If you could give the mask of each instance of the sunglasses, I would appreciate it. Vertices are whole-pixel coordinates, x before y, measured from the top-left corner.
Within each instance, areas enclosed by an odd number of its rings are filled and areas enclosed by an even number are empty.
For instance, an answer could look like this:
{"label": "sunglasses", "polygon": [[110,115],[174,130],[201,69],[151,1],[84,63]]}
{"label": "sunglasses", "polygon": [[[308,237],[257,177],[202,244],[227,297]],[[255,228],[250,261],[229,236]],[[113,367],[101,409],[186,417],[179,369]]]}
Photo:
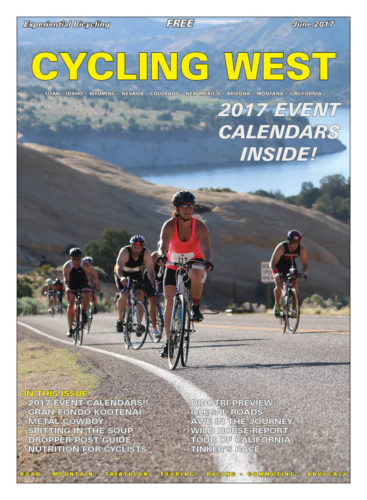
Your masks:
{"label": "sunglasses", "polygon": [[179,206],[182,208],[194,208],[194,205],[192,204],[183,204]]}

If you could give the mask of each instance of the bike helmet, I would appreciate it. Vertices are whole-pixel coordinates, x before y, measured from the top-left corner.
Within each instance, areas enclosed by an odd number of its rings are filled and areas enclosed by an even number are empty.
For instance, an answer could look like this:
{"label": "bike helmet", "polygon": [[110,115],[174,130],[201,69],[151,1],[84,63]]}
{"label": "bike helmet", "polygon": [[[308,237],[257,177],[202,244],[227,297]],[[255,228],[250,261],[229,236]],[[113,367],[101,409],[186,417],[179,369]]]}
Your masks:
{"label": "bike helmet", "polygon": [[55,285],[57,285],[61,284],[61,282],[59,278],[56,278],[54,282]]}
{"label": "bike helmet", "polygon": [[81,257],[82,255],[82,250],[80,248],[76,247],[74,248],[73,248],[69,251],[69,255],[72,257]]}
{"label": "bike helmet", "polygon": [[287,235],[287,236],[288,241],[295,240],[301,241],[302,236],[301,232],[297,230],[290,230]]}
{"label": "bike helmet", "polygon": [[93,265],[93,258],[91,256],[88,256],[84,257],[84,260],[88,262],[89,264]]}
{"label": "bike helmet", "polygon": [[145,240],[143,236],[139,235],[133,235],[130,240],[130,244],[133,245],[144,246],[145,244]]}
{"label": "bike helmet", "polygon": [[52,280],[51,279],[47,279],[46,283],[47,285],[51,285],[52,284]]}
{"label": "bike helmet", "polygon": [[180,191],[176,193],[175,193],[173,197],[172,198],[172,202],[175,207],[179,206],[183,204],[190,203],[194,204],[196,201],[194,194],[188,191]]}

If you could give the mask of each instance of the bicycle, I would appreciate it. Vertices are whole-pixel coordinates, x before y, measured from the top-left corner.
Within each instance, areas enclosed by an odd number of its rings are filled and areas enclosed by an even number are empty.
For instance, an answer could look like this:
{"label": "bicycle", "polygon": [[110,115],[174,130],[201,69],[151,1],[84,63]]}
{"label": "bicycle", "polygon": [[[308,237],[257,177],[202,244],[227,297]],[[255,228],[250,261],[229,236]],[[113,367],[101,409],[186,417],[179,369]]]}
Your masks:
{"label": "bicycle", "polygon": [[[190,335],[195,332],[191,318],[192,300],[188,272],[191,267],[195,268],[204,269],[203,260],[192,260],[185,263],[179,262],[168,262],[169,265],[178,266],[176,273],[176,292],[174,297],[173,304],[168,345],[168,360],[170,369],[174,371],[180,359],[183,367],[187,366],[190,340]],[[202,280],[203,283],[206,278],[206,271]]]}
{"label": "bicycle", "polygon": [[284,334],[288,330],[292,334],[296,333],[300,318],[300,306],[298,294],[296,290],[293,286],[293,282],[298,278],[305,277],[303,273],[296,273],[296,269],[292,267],[286,275],[282,274],[283,288],[279,303],[281,329]]}
{"label": "bicycle", "polygon": [[73,319],[72,326],[74,341],[74,345],[82,345],[83,339],[83,334],[84,326],[82,318],[82,288],[77,290],[71,290],[71,292],[75,294],[75,301],[74,314]]}
{"label": "bicycle", "polygon": [[123,318],[124,342],[125,346],[128,350],[130,348],[137,350],[141,348],[145,342],[149,326],[149,317],[146,305],[145,305],[144,301],[137,300],[136,295],[136,289],[141,284],[137,281],[127,277],[127,286],[120,292],[122,293],[126,290],[128,290],[128,300],[124,311]]}

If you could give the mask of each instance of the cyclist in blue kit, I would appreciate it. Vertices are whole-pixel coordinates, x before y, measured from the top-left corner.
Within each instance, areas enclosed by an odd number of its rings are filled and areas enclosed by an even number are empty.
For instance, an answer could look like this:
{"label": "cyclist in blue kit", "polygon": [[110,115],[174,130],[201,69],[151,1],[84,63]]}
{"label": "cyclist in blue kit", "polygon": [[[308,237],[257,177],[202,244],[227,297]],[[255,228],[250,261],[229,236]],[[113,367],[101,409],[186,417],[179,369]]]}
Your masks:
{"label": "cyclist in blue kit", "polygon": [[[287,240],[278,244],[274,251],[270,261],[269,266],[273,273],[275,285],[274,292],[275,301],[274,310],[274,315],[279,318],[280,314],[279,301],[282,293],[283,279],[282,277],[288,273],[291,267],[295,268],[295,273],[297,273],[297,267],[295,261],[296,258],[300,257],[303,268],[302,271],[305,278],[307,278],[308,264],[308,259],[306,249],[301,243],[302,235],[300,231],[294,229],[289,231],[287,235]],[[298,280],[296,279],[293,285],[298,295]]]}

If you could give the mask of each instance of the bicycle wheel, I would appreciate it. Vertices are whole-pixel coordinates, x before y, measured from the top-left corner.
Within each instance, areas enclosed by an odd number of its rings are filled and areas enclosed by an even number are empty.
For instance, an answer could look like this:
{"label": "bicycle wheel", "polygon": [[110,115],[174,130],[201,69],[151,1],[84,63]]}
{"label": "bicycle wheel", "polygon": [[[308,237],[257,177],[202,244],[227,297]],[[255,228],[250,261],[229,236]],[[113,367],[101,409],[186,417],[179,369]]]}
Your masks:
{"label": "bicycle wheel", "polygon": [[284,295],[282,295],[279,302],[280,312],[280,320],[282,334],[286,332],[287,324],[287,312],[286,299]]}
{"label": "bicycle wheel", "polygon": [[126,318],[126,314],[128,306],[126,306],[124,310],[122,319],[123,327],[124,344],[126,349],[129,349],[130,346],[129,341],[129,336],[127,331]]}
{"label": "bicycle wheel", "polygon": [[157,343],[161,340],[163,332],[164,326],[164,296],[158,293],[157,300],[156,322],[156,323],[159,334],[157,337],[153,336],[153,342]]}
{"label": "bicycle wheel", "polygon": [[173,324],[171,324],[171,331],[169,336],[168,349],[168,355],[169,367],[171,370],[175,369],[180,358],[182,348],[184,333],[185,323],[184,321],[186,312],[185,311],[185,303],[182,295],[178,295],[180,296],[175,296],[174,301],[172,313]]}
{"label": "bicycle wheel", "polygon": [[126,316],[125,336],[127,337],[129,344],[130,348],[137,350],[141,348],[145,341],[148,332],[149,322],[149,318],[147,309],[143,301],[137,301],[129,307]]}
{"label": "bicycle wheel", "polygon": [[74,345],[78,344],[79,342],[80,327],[81,325],[80,321],[81,311],[80,304],[76,304],[75,306],[74,313],[73,325],[72,326],[73,331]]}
{"label": "bicycle wheel", "polygon": [[294,334],[296,331],[299,323],[300,315],[299,299],[296,290],[293,288],[289,290],[287,302],[287,326],[290,333]]}
{"label": "bicycle wheel", "polygon": [[94,304],[91,301],[90,303],[86,313],[87,315],[87,334],[89,334],[91,327],[91,326],[93,319]]}
{"label": "bicycle wheel", "polygon": [[76,326],[74,342],[75,344],[82,345],[83,339],[83,328],[84,326],[82,320],[82,308],[80,302],[77,306],[77,311]]}
{"label": "bicycle wheel", "polygon": [[188,308],[186,305],[185,310],[183,325],[183,337],[182,341],[181,358],[181,362],[182,366],[186,366],[187,364],[189,349],[190,338],[191,326],[191,321]]}

